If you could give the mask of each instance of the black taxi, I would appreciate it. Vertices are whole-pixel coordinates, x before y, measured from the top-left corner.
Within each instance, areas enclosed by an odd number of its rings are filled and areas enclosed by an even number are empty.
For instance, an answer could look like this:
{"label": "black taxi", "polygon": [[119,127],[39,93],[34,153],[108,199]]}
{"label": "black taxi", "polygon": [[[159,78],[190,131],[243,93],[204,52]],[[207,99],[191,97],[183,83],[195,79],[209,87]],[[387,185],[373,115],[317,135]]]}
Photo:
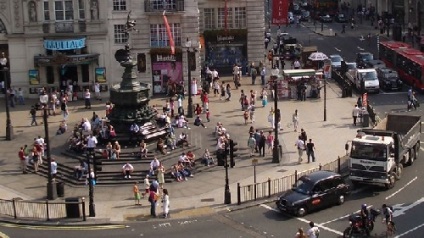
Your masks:
{"label": "black taxi", "polygon": [[346,197],[350,192],[350,187],[344,180],[340,174],[330,171],[317,171],[307,175],[305,175],[299,178],[290,191],[286,192],[277,198],[276,205],[280,211],[296,215],[297,216],[303,216],[308,213],[317,210],[337,204],[340,205],[344,203]]}

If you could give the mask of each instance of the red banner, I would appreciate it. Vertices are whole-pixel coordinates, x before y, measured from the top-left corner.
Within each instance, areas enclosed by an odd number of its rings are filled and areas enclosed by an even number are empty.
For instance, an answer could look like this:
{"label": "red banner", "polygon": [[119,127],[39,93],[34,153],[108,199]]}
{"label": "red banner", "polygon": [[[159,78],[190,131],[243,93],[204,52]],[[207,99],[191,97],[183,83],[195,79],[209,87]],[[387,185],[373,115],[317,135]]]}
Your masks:
{"label": "red banner", "polygon": [[169,37],[169,42],[171,49],[171,54],[174,55],[175,53],[175,45],[171,30],[168,22],[167,17],[165,14],[165,12],[164,10],[163,17],[164,23],[167,31],[168,39]]}
{"label": "red banner", "polygon": [[283,25],[288,23],[288,12],[289,4],[288,0],[273,0],[272,5],[272,24],[277,25]]}

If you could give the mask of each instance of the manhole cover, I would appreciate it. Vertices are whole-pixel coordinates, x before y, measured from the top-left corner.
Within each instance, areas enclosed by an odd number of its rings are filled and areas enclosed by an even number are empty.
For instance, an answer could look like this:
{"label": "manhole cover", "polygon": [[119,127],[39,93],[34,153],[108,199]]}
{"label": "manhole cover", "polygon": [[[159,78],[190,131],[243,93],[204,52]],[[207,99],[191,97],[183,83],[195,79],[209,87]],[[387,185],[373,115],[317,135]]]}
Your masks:
{"label": "manhole cover", "polygon": [[201,202],[213,202],[216,200],[213,198],[208,198],[204,199],[201,199]]}
{"label": "manhole cover", "polygon": [[282,170],[278,170],[277,172],[286,172],[288,170],[280,169]]}

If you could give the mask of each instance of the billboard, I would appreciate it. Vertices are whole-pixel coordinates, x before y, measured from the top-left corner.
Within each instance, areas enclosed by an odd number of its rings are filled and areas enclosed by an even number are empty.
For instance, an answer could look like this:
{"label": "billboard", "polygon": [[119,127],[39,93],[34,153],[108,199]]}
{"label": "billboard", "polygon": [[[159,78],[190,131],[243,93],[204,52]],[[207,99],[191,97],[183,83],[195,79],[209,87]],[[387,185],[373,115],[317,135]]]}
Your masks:
{"label": "billboard", "polygon": [[277,25],[284,25],[288,23],[288,12],[289,4],[288,0],[273,0],[272,7],[272,24]]}

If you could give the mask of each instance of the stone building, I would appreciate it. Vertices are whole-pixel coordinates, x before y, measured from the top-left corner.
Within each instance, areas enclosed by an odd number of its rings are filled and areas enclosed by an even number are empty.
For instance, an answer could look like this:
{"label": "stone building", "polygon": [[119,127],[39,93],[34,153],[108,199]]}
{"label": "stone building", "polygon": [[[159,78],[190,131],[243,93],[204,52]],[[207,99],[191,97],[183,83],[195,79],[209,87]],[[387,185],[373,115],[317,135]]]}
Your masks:
{"label": "stone building", "polygon": [[[112,84],[119,83],[123,69],[114,59],[115,51],[129,44],[133,58],[138,61],[139,81],[152,84],[153,93],[158,94],[166,92],[169,82],[177,81],[187,85],[188,69],[192,77],[199,79],[203,61],[212,61],[225,72],[232,66],[233,62],[242,63],[253,61],[257,62],[263,58],[264,12],[264,2],[251,0],[243,1],[228,1],[226,9],[223,1],[209,0],[171,0],[164,1],[152,0],[0,0],[0,52],[5,52],[10,73],[11,86],[23,88],[26,96],[36,97],[40,87],[63,89],[69,84],[73,84],[75,91],[91,86],[95,81],[99,82],[105,92]],[[165,11],[175,43],[175,55],[171,54],[168,37],[163,17]],[[124,33],[127,16],[131,11],[130,18],[136,20],[135,30],[130,33],[130,37]],[[227,12],[226,31],[223,17]],[[222,58],[220,52],[224,53],[229,58]],[[0,81],[4,81],[4,75],[0,73]]]}

